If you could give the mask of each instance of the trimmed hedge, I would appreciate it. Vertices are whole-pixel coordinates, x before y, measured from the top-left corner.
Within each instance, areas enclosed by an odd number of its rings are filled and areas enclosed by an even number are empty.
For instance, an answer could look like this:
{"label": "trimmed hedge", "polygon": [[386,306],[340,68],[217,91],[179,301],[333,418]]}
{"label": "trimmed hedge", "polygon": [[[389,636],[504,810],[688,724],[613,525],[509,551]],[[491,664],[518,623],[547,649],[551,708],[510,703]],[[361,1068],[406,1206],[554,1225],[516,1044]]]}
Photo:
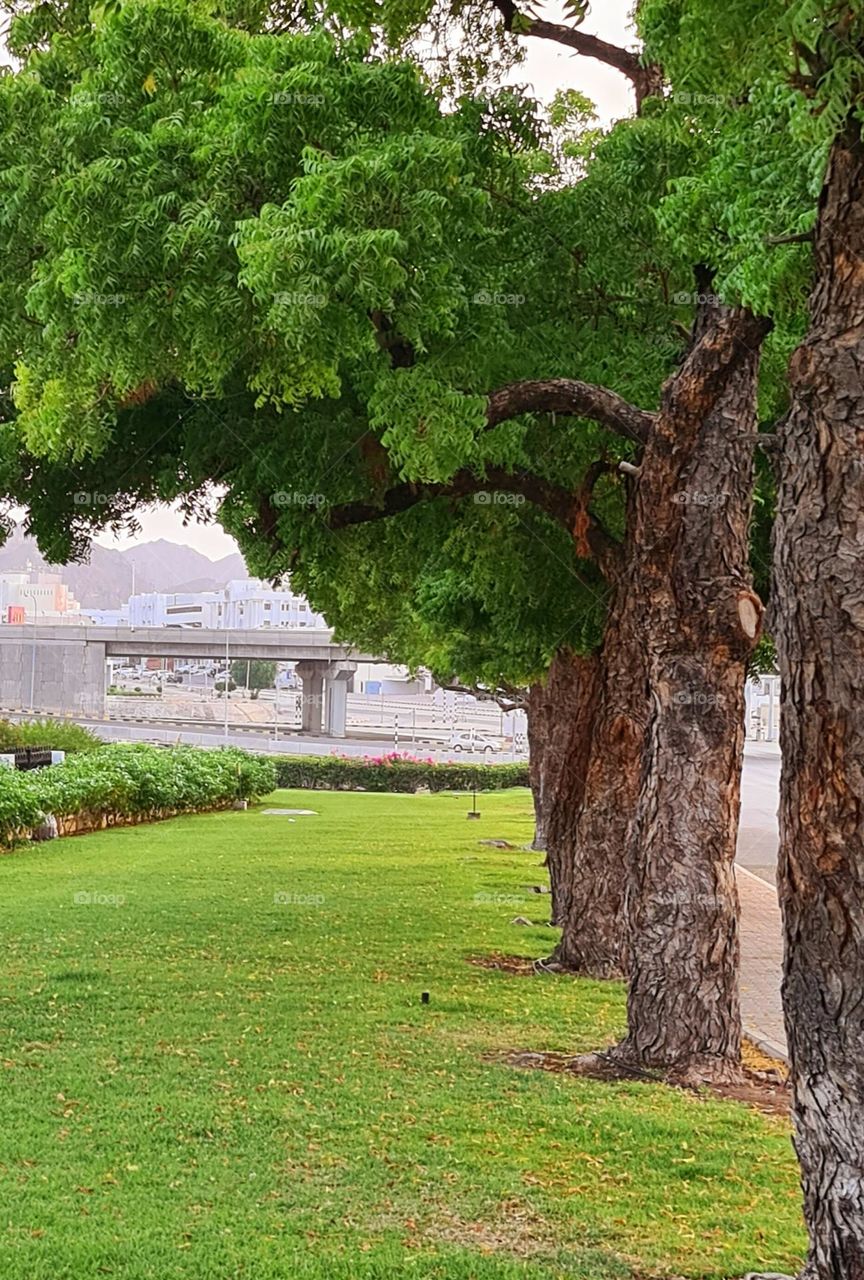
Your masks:
{"label": "trimmed hedge", "polygon": [[95,751],[104,745],[96,735],[76,723],[50,719],[36,720],[15,723],[0,719],[0,754],[13,751],[17,748],[32,746],[70,753]]}
{"label": "trimmed hedge", "polygon": [[0,843],[7,846],[40,826],[48,814],[60,819],[77,819],[78,827],[112,825],[132,821],[148,821],[178,814],[212,809],[273,791],[276,784],[276,772],[270,760],[238,750],[204,750],[192,747],[165,749],[150,746],[117,744],[68,758],[64,763],[25,774],[0,767]]}
{"label": "trimmed hedge", "polygon": [[413,792],[420,788],[428,788],[431,792],[450,791],[488,791],[529,786],[528,764],[463,764],[439,763],[403,755],[391,754],[380,757],[310,756],[284,756],[275,758],[277,786],[293,789],[362,790],[381,792]]}

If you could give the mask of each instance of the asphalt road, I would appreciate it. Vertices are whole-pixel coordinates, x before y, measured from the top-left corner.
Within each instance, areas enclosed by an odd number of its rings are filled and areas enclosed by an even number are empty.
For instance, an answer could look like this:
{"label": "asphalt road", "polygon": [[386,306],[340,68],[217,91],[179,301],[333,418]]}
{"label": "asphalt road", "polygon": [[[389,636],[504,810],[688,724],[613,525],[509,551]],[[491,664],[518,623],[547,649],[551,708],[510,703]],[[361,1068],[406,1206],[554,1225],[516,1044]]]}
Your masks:
{"label": "asphalt road", "polygon": [[779,793],[780,753],[769,744],[751,743],[745,749],[745,759],[742,777],[741,810],[737,855],[737,863],[771,883],[776,883],[776,869],[778,842],[777,812]]}
{"label": "asphalt road", "polygon": [[[392,739],[351,737],[346,739],[301,736],[281,728],[278,738],[274,738],[272,726],[249,732],[230,728],[226,739],[223,725],[207,722],[167,727],[156,722],[134,724],[76,717],[76,722],[91,729],[106,740],[142,741],[172,744],[180,742],[195,745],[217,746],[227,741],[231,745],[266,753],[320,755],[340,754],[352,756],[379,755],[394,751]],[[491,762],[507,762],[527,758],[507,752],[455,752],[443,743],[438,747],[413,743],[406,737],[399,742],[399,751],[420,757],[476,763]]]}

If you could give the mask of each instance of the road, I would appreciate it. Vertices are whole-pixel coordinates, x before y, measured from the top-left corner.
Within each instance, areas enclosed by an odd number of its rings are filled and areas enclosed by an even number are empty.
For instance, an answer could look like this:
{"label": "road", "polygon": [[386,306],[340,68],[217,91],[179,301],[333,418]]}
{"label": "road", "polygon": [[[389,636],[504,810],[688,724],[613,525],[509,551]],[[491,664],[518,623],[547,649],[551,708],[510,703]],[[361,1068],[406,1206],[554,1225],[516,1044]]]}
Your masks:
{"label": "road", "polygon": [[[199,721],[188,727],[180,725],[165,727],[157,722],[133,724],[75,717],[77,722],[106,740],[140,741],[154,743],[217,746],[227,741],[230,745],[264,753],[277,754],[329,755],[335,753],[350,756],[379,755],[393,751],[392,739],[350,737],[346,739],[304,736],[281,729],[278,739],[274,737],[272,726],[251,731],[230,729],[226,740],[223,725]],[[413,744],[406,740],[399,744],[399,752],[425,759],[446,760],[480,763],[486,762],[503,763],[527,759],[509,752],[454,752],[442,743],[440,747]]]}
{"label": "road", "polygon": [[776,869],[778,841],[777,813],[779,793],[780,759],[779,751],[774,744],[754,742],[746,744],[742,779],[741,810],[737,856],[738,864],[771,883],[776,883]]}

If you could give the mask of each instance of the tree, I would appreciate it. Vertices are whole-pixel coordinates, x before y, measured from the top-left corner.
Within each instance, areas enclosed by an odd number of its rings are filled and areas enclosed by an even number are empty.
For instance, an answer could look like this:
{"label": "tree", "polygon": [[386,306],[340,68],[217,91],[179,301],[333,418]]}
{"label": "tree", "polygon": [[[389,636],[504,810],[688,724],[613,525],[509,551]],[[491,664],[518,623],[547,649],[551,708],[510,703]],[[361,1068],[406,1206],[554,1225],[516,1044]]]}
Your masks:
{"label": "tree", "polygon": [[[679,518],[673,485],[690,473],[731,383],[765,329],[744,312],[710,313],[664,393],[659,416],[649,410],[669,366],[668,344],[677,308],[687,318],[693,302],[670,303],[677,283],[690,283],[686,258],[664,252],[650,198],[686,161],[693,143],[648,115],[576,150],[587,180],[569,187],[551,170],[530,105],[511,93],[444,113],[412,68],[337,48],[323,37],[247,37],[173,4],[129,4],[94,28],[91,44],[58,42],[40,58],[38,82],[25,70],[3,89],[8,122],[6,184],[18,193],[6,226],[6,349],[17,356],[15,431],[30,475],[65,467],[105,475],[105,460],[157,431],[158,463],[130,454],[122,493],[106,478],[113,500],[76,513],[67,540],[122,514],[145,492],[197,501],[209,480],[226,485],[222,516],[259,572],[275,576],[289,570],[327,616],[341,569],[374,559],[391,520],[412,540],[459,505],[488,506],[493,529],[497,497],[526,504],[519,521],[548,547],[554,531],[570,580],[604,609],[610,582],[615,593],[603,660],[615,635],[635,653],[638,628],[617,622],[646,606],[653,627],[665,622],[632,566],[689,591],[693,584],[680,569],[680,530],[696,520]],[[626,834],[616,825],[613,845],[582,843],[571,881],[609,887],[597,910],[568,911],[568,929],[608,943],[604,973],[620,965]],[[637,678],[626,777],[635,778],[651,700],[674,656],[650,633],[647,664]],[[710,1067],[715,1036],[697,1029],[658,1065]],[[583,811],[625,810],[606,773],[587,774]],[[55,534],[71,506],[43,500],[54,479],[34,486],[31,519]],[[730,664],[730,687],[743,677],[739,642],[734,651],[717,645],[701,657]],[[712,953],[690,941],[698,953],[679,975],[702,986]],[[577,349],[582,372],[614,374],[611,386],[567,376]],[[653,523],[670,531],[662,554],[646,560]],[[725,744],[706,732],[702,742],[721,753],[716,775],[728,774]],[[681,741],[663,740],[682,771]],[[706,848],[709,875],[726,850]],[[688,794],[698,786],[699,765],[689,762]],[[645,201],[633,201],[635,175],[646,183]],[[567,836],[576,835],[579,803],[572,805]],[[285,119],[275,110],[285,94],[294,108]],[[405,582],[385,558],[383,578]],[[21,250],[39,244],[37,265]],[[746,564],[727,567],[742,580]]]}
{"label": "tree", "polygon": [[815,5],[818,21],[797,27],[803,84],[835,126],[815,231],[815,268],[807,335],[790,363],[791,409],[782,426],[775,553],[778,652],[783,683],[779,888],[786,940],[783,992],[792,1067],[796,1145],[801,1167],[810,1249],[806,1274],[822,1280],[844,1280],[864,1273],[864,1184],[860,1157],[864,1144],[864,1019],[859,996],[864,966],[864,727],[858,705],[864,662],[864,620],[860,604],[864,565],[860,518],[864,505],[864,341],[861,328],[864,315],[864,143],[861,108],[864,25],[857,5]]}
{"label": "tree", "polygon": [[277,668],[276,662],[257,659],[252,660],[236,660],[231,663],[231,677],[237,686],[245,688],[250,691],[252,698],[256,698],[261,690],[272,688],[275,683]]}
{"label": "tree", "polygon": [[[268,573],[287,566],[299,537],[304,552],[297,564],[316,562],[307,584],[338,624],[352,615],[325,587],[351,536],[357,549],[366,546],[355,522],[406,516],[419,501],[444,507],[488,495],[492,509],[486,515],[490,530],[500,530],[505,509],[497,498],[531,505],[544,514],[539,520],[518,512],[518,523],[571,573],[577,599],[562,626],[517,656],[504,676],[535,679],[567,636],[578,645],[604,601],[604,579],[591,561],[604,544],[603,531],[593,515],[574,541],[571,515],[590,502],[594,510],[616,506],[615,455],[628,452],[634,425],[648,420],[618,395],[593,393],[589,385],[538,378],[518,384],[513,393],[504,382],[485,422],[481,399],[464,394],[466,385],[524,370],[542,374],[577,337],[586,363],[607,366],[612,333],[632,387],[658,381],[670,358],[643,323],[649,300],[634,293],[609,300],[594,284],[594,272],[581,270],[583,294],[568,298],[579,264],[567,245],[573,213],[567,192],[551,191],[541,210],[524,178],[542,158],[527,107],[510,96],[499,104],[472,106],[463,119],[440,117],[417,79],[387,66],[377,72],[348,55],[336,94],[326,81],[339,67],[333,47],[311,40],[304,47],[303,74],[315,68],[317,93],[303,92],[315,121],[294,118],[294,150],[281,138],[282,167],[263,166],[258,155],[270,157],[275,100],[295,91],[282,88],[285,73],[260,69],[257,85],[247,74],[242,102],[234,85],[226,96],[214,95],[210,70],[212,30],[206,22],[168,10],[157,31],[151,11],[129,7],[112,27],[125,32],[136,71],[127,64],[94,65],[88,89],[77,88],[68,105],[70,125],[91,135],[69,167],[69,199],[78,184],[92,182],[112,244],[91,245],[89,267],[80,255],[75,269],[91,276],[71,297],[59,278],[49,289],[56,333],[77,331],[72,380],[50,358],[33,380],[20,365],[18,435],[25,443],[31,522],[69,548],[100,522],[125,515],[139,497],[183,495],[194,504],[207,480],[231,480],[223,517]],[[326,264],[348,273],[346,288],[358,270],[376,273],[391,230],[358,232],[363,220],[394,219],[401,236],[411,235],[392,262],[385,254],[383,279],[361,277],[361,294],[341,305],[329,281],[327,299],[334,312],[323,329],[315,283],[265,292],[263,316],[272,311],[280,328],[301,323],[304,345],[316,327],[322,336],[335,319],[348,335],[347,357],[374,372],[378,393],[346,394],[319,413],[314,402],[298,416],[291,475],[283,480],[285,417],[263,405],[243,404],[230,380],[237,326],[250,333],[253,350],[242,375],[259,386],[266,377],[273,335],[257,331],[253,311],[241,319],[237,308],[249,310],[250,294],[237,287],[237,264],[227,238],[234,224],[243,227],[243,213],[255,214],[265,191],[283,203],[293,189],[306,133],[328,138],[328,145],[344,156],[333,170],[307,173],[297,189],[305,198],[320,181],[341,183],[358,162],[374,165],[356,227],[322,227],[331,242]],[[463,342],[451,342],[448,312],[436,320],[437,299],[447,297],[438,284],[416,315],[434,324],[431,333],[392,340],[387,311],[363,298],[363,290],[393,291],[387,274],[414,260],[430,282],[451,277]],[[157,65],[158,96],[172,95],[176,121],[190,111],[189,129],[157,142],[155,150],[127,156],[131,166],[111,197],[104,188],[105,160],[118,127],[131,127],[149,137],[165,110],[140,89]],[[55,67],[43,64],[38,85],[23,79],[10,94],[20,135],[10,128],[10,146],[23,147],[25,135],[45,129],[46,157],[57,116],[51,99],[52,69],[61,99],[69,90],[59,51]],[[112,502],[58,514],[58,478],[47,478],[45,429],[49,398],[67,421],[47,430],[54,439],[79,437],[74,449],[46,450],[57,468],[76,467],[82,492],[112,493]],[[122,439],[130,448],[127,492],[116,496],[109,469],[99,464],[103,428],[113,432],[104,414],[119,376],[126,380],[119,396]],[[351,93],[365,93],[374,80],[388,123],[383,145],[371,146],[352,119]],[[403,405],[421,398],[437,428],[424,438],[397,439]],[[188,397],[202,378],[209,383],[229,382],[231,423],[216,400],[204,411]],[[290,338],[279,370],[280,383],[303,365],[294,393],[303,393],[302,379],[321,367],[321,357],[304,349],[302,359],[292,355]],[[322,442],[335,459],[349,453],[349,462],[327,479],[329,518],[313,520],[321,487]],[[186,81],[173,89],[169,70],[178,44],[196,51],[205,73],[194,81],[191,56]],[[554,322],[536,302],[546,291],[550,254],[558,261],[562,288]],[[195,349],[221,353],[222,366],[192,371],[187,343],[177,343],[177,333],[197,330]],[[125,338],[107,313],[110,303],[137,314],[137,349],[119,350]],[[548,413],[580,413],[584,408],[610,423],[619,436],[549,419]],[[235,61],[241,48],[266,64],[279,41],[238,42],[221,31],[220,38]],[[408,144],[418,153],[393,209],[393,167]],[[248,149],[241,174],[229,140],[241,105]],[[415,475],[389,496],[390,507],[381,505],[381,481],[400,467]],[[149,300],[135,293],[143,261],[150,261],[157,284]],[[468,175],[463,196],[438,169],[442,159]],[[101,368],[91,369],[89,392],[81,383],[89,357],[107,340],[115,349],[100,353]],[[134,213],[123,189],[134,171],[144,200]],[[127,292],[108,293],[93,284],[95,277],[127,280]],[[214,162],[224,170],[214,207],[200,205],[211,191]],[[504,233],[521,246],[525,257],[516,278]],[[38,365],[54,340],[43,332],[30,346]],[[583,492],[582,480],[601,453],[605,464]],[[430,238],[429,209],[446,218],[438,235]],[[340,502],[350,484],[366,495],[364,502]],[[170,184],[186,165],[187,189],[172,193]],[[386,413],[393,418],[393,438],[386,451],[378,443],[388,431]],[[536,477],[520,466],[536,454],[542,465]],[[123,216],[126,207],[126,233],[116,238],[109,227]],[[101,100],[110,81],[113,111],[106,118]],[[428,131],[418,139],[403,132],[420,120]],[[362,101],[365,129],[375,102],[367,95]],[[479,166],[483,182],[472,191],[470,166]],[[10,345],[17,350],[22,331],[10,323]],[[238,436],[248,451],[229,464]],[[406,314],[397,321],[408,332],[417,323]],[[175,418],[177,437],[171,442],[164,426]],[[202,123],[200,96],[213,101]],[[210,131],[209,154],[201,146],[201,130]],[[481,409],[479,434],[466,429]],[[130,234],[139,243],[124,265]],[[378,188],[385,176],[389,190],[381,205]],[[220,415],[223,439],[214,430],[213,413]],[[519,158],[515,165],[507,153],[515,141]],[[25,284],[28,311],[36,299]],[[381,543],[380,525],[372,534],[376,549]],[[401,92],[406,117],[398,116]],[[407,362],[414,346],[416,368]],[[296,306],[309,313],[301,322]],[[248,191],[259,193],[250,207]],[[189,390],[177,394],[177,380]],[[45,237],[47,223],[34,234]]]}
{"label": "tree", "polygon": [[[864,491],[861,317],[864,309],[861,262],[864,251],[864,142],[861,131],[861,57],[864,39],[860,6],[816,3],[797,7],[740,5],[733,28],[719,27],[698,3],[675,7],[675,22],[683,22],[701,45],[690,63],[711,71],[728,109],[713,142],[713,159],[690,192],[707,218],[724,206],[716,260],[744,297],[767,297],[780,315],[809,284],[809,318],[789,366],[790,405],[778,428],[773,616],[782,682],[779,892],[785,932],[783,999],[790,1053],[796,1150],[800,1159],[810,1248],[803,1276],[810,1280],[849,1280],[864,1273],[864,1182],[861,1175],[864,1027],[860,1002],[864,908],[864,741],[856,694],[864,667],[860,597],[864,554],[859,530]],[[756,62],[747,50],[752,19],[765,32]],[[743,168],[755,177],[745,193],[734,180]],[[681,204],[671,212],[684,225]],[[734,67],[735,96],[728,94]]]}

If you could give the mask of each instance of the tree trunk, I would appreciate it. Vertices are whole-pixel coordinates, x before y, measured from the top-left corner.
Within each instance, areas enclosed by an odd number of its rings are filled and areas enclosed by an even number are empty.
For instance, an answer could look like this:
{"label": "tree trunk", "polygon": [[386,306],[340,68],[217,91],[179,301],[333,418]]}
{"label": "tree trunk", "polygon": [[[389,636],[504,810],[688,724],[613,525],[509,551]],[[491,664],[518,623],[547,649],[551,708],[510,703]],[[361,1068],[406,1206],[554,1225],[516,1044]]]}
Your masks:
{"label": "tree trunk", "polygon": [[621,977],[627,970],[627,934],[625,910],[627,838],[638,792],[644,734],[645,698],[638,625],[638,601],[630,583],[622,581],[614,591],[601,650],[599,695],[581,812],[572,814],[571,889],[561,939],[550,960],[555,967],[601,979]]}
{"label": "tree trunk", "polygon": [[[744,351],[718,400],[697,433],[648,446],[639,485],[633,577],[644,597],[643,627],[647,666],[649,713],[641,786],[631,842],[628,905],[631,956],[627,1036],[615,1053],[620,1060],[690,1080],[731,1079],[740,1073],[741,1029],[738,990],[738,903],[734,872],[744,734],[744,690],[747,660],[760,632],[762,607],[751,586],[748,565],[759,345]],[[697,332],[710,333],[713,307],[697,321]]]}
{"label": "tree trunk", "polygon": [[811,330],[790,363],[791,411],[782,429],[778,514],[775,529],[776,633],[783,687],[781,714],[782,777],[781,782],[779,888],[785,935],[783,999],[790,1053],[796,1150],[800,1161],[810,1253],[806,1274],[822,1280],[861,1280],[864,1275],[864,798],[864,309],[864,147],[857,125],[835,144],[822,194],[816,241],[817,280],[810,300]]}
{"label": "tree trunk", "polygon": [[[566,913],[572,881],[573,822],[581,807],[597,703],[599,683],[599,659],[595,654],[583,658],[561,649],[554,657],[545,681],[532,686],[529,694],[528,717],[532,788],[534,795],[536,822],[535,847],[545,848],[552,899],[552,922],[558,925]],[[538,846],[538,833],[542,833],[544,844]]]}
{"label": "tree trunk", "polygon": [[548,757],[547,747],[550,736],[544,683],[538,681],[529,686],[526,704],[527,733],[529,754],[529,775],[534,811],[535,830],[531,848],[537,851],[545,851],[547,842],[546,799],[548,792],[545,776],[545,769]]}

